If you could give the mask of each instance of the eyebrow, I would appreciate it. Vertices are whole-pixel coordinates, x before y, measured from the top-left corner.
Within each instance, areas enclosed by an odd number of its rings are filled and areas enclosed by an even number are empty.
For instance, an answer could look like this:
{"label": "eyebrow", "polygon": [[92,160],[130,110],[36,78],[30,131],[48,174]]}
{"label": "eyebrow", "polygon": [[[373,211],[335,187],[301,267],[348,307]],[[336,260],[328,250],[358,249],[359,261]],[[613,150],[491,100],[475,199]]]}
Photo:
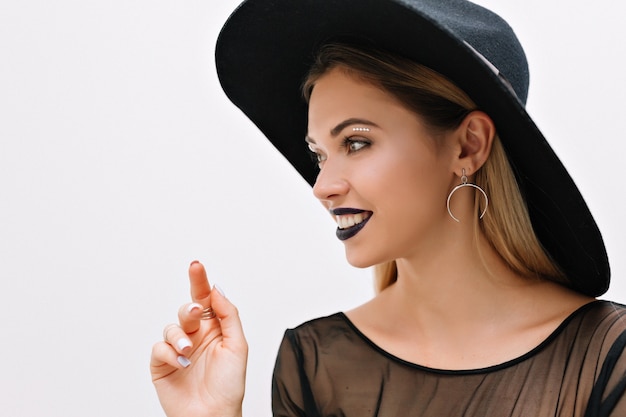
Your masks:
{"label": "eyebrow", "polygon": [[[355,118],[351,118],[345,120],[341,122],[333,128],[330,132],[332,137],[337,137],[346,127],[357,124],[375,127],[379,127],[373,122],[365,119]],[[312,138],[307,135],[304,140],[308,143],[317,143]]]}

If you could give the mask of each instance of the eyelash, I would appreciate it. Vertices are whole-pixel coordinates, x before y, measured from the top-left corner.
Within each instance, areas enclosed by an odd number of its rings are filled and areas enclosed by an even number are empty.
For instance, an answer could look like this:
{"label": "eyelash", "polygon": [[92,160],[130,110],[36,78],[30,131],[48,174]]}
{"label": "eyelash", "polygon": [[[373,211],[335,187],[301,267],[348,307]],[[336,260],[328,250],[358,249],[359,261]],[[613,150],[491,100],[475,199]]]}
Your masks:
{"label": "eyelash", "polygon": [[[350,154],[351,153],[354,153],[359,151],[369,146],[370,142],[369,141],[359,137],[355,138],[356,137],[345,137],[342,143],[342,147],[348,150]],[[362,144],[363,146],[355,150],[351,150],[351,146],[355,144]]]}
{"label": "eyelash", "polygon": [[[341,147],[346,150],[348,154],[352,154],[360,151],[366,148],[372,144],[363,138],[345,137],[342,142]],[[317,152],[310,148],[308,148],[309,153],[313,162],[318,166],[326,159],[323,155]],[[351,148],[356,144],[362,145],[356,149]]]}

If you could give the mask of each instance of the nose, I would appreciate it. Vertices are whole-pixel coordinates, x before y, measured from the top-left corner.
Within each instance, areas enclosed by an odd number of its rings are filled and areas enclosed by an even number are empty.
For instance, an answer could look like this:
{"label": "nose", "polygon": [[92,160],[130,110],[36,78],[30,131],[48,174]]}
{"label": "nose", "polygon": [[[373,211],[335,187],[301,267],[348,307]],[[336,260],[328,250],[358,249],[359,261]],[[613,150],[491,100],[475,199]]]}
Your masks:
{"label": "nose", "polygon": [[316,181],[313,187],[313,192],[316,198],[323,202],[327,202],[336,198],[347,194],[349,190],[350,186],[345,174],[339,164],[332,164],[330,160],[327,160],[322,167],[316,179]]}

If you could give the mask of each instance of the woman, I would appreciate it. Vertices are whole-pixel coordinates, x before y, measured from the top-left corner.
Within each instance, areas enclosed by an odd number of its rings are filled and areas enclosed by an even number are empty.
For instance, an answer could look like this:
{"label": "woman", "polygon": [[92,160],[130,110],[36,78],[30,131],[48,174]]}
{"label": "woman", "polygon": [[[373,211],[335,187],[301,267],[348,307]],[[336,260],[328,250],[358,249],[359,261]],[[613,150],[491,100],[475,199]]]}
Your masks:
{"label": "woman", "polygon": [[[217,47],[217,66],[223,88],[232,99],[313,186],[314,195],[338,222],[337,237],[344,242],[348,262],[357,267],[375,266],[378,294],[369,302],[350,311],[314,320],[286,332],[276,363],[272,391],[275,416],[528,416],[626,416],[626,358],[622,358],[626,337],[625,307],[593,299],[606,291],[610,277],[602,236],[575,185],[524,109],[529,79],[523,51],[509,26],[493,13],[463,0],[379,1],[347,0],[330,2],[249,0],[236,10],[223,29]],[[164,340],[155,345],[152,358],[153,380],[166,413],[171,416],[241,416],[247,348],[236,309],[218,289],[211,291],[202,265],[194,261],[190,268],[193,303],[180,307],[179,324],[165,327]],[[307,164],[306,147],[317,164]]]}

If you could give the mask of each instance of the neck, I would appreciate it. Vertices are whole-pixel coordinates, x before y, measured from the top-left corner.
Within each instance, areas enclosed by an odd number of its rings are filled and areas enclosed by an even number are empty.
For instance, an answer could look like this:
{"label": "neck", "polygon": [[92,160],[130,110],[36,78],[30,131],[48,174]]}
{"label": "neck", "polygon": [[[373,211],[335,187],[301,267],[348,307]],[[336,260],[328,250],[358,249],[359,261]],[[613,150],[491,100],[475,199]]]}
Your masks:
{"label": "neck", "polygon": [[444,246],[451,249],[444,251],[439,250],[428,253],[428,256],[416,256],[396,260],[398,268],[398,281],[389,290],[389,294],[407,315],[422,319],[430,324],[451,326],[454,322],[464,327],[469,323],[479,323],[512,309],[522,300],[522,296],[547,283],[523,277],[513,272],[499,255],[483,237],[473,238],[463,240],[458,238],[454,244]]}
{"label": "neck", "polygon": [[[406,360],[424,365],[449,369],[466,369],[482,367],[504,362],[529,351],[541,343],[573,310],[592,300],[549,281],[524,277],[514,273],[484,238],[463,240],[458,237],[453,243],[420,250],[418,256],[407,256],[396,260],[398,269],[398,280],[368,303],[347,313],[349,318],[377,344],[393,354]],[[451,248],[447,252],[440,248]]]}

